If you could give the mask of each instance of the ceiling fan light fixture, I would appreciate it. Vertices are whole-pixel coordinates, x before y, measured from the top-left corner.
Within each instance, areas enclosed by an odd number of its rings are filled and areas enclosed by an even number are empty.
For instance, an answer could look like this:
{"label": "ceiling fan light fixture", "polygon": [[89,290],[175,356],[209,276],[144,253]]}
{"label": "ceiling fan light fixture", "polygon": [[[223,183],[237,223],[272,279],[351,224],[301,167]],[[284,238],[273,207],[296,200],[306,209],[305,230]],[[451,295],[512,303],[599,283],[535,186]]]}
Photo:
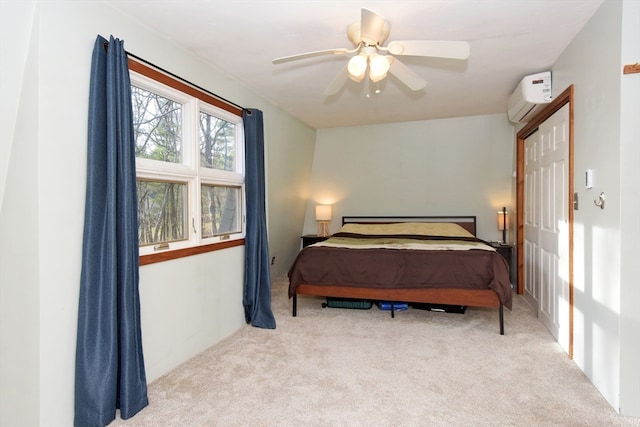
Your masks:
{"label": "ceiling fan light fixture", "polygon": [[369,76],[372,82],[377,82],[385,78],[390,67],[389,61],[386,55],[382,55],[374,54],[369,57],[370,72]]}
{"label": "ceiling fan light fixture", "polygon": [[349,77],[353,80],[360,82],[364,78],[368,65],[366,57],[361,55],[355,55],[349,60],[347,68]]}
{"label": "ceiling fan light fixture", "polygon": [[[424,89],[427,83],[422,77],[398,60],[396,56],[426,57],[452,59],[467,59],[470,54],[470,43],[463,41],[418,40],[391,41],[384,47],[390,32],[390,24],[383,16],[362,7],[360,21],[352,23],[347,29],[347,35],[355,49],[337,48],[320,50],[277,58],[271,62],[275,64],[326,55],[349,55],[354,54],[342,68],[339,74],[325,91],[325,95],[329,96],[337,94],[344,83],[349,79],[361,83],[364,79],[366,87],[370,82],[376,84],[386,78],[387,74],[391,74],[400,82],[413,91],[419,91]],[[366,92],[369,97],[368,87]]]}

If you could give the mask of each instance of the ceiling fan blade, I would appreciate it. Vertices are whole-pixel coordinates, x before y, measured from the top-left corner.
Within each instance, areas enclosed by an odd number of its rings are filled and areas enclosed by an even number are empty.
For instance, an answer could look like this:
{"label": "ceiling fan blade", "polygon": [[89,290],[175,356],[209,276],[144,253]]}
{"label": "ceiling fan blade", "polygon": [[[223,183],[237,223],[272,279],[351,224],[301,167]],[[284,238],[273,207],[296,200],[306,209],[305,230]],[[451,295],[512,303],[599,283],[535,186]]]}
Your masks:
{"label": "ceiling fan blade", "polygon": [[335,54],[345,54],[351,52],[351,51],[345,48],[338,48],[336,49],[329,49],[304,53],[288,56],[277,58],[272,61],[273,64],[278,64],[291,61],[326,55]]}
{"label": "ceiling fan blade", "polygon": [[397,78],[404,84],[412,90],[417,91],[422,89],[426,87],[427,83],[423,78],[414,72],[404,64],[396,58],[390,57],[390,65],[389,72]]}
{"label": "ceiling fan blade", "polygon": [[344,85],[348,78],[347,71],[347,66],[345,65],[324,92],[324,96],[329,96],[337,94]]}
{"label": "ceiling fan blade", "polygon": [[389,43],[388,48],[389,53],[393,55],[420,56],[445,58],[456,59],[467,59],[470,54],[470,46],[468,42],[462,41],[439,41],[417,40],[411,41],[394,41]]}
{"label": "ceiling fan blade", "polygon": [[381,44],[385,41],[389,34],[389,24],[384,17],[370,10],[362,8],[361,11],[361,17],[360,32],[361,40],[367,45],[374,45]]}

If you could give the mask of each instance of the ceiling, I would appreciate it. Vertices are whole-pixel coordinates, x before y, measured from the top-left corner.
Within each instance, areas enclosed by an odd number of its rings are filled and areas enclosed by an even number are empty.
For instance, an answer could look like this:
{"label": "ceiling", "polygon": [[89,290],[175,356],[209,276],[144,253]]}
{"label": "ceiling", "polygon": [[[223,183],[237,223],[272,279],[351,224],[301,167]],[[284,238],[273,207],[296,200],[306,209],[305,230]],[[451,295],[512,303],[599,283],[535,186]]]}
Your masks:
{"label": "ceiling", "polygon": [[[315,128],[338,127],[490,114],[506,112],[508,98],[523,76],[548,69],[604,0],[396,0],[392,1],[292,0],[153,0],[107,0],[113,6],[166,36],[176,44],[200,57],[214,68],[272,102],[287,112]],[[461,40],[470,42],[471,56],[466,60],[457,60],[402,56],[402,62],[429,82],[425,89],[414,93],[390,75],[380,83],[381,93],[365,97],[365,84],[349,80],[336,95],[326,97],[323,92],[343,68],[350,55],[330,55],[273,65],[273,59],[294,54],[333,48],[352,48],[345,31],[350,23],[358,21],[363,7],[383,15],[390,23],[390,35],[386,43],[395,40]],[[142,57],[145,52],[131,52]]]}

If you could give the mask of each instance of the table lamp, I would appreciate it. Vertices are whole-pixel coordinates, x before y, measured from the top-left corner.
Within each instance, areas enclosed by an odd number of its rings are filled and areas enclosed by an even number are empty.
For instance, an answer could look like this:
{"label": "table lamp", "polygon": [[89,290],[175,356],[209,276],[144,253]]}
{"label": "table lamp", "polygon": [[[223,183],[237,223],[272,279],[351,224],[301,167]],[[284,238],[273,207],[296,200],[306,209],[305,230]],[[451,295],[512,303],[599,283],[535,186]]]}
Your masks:
{"label": "table lamp", "polygon": [[332,205],[316,205],[315,212],[315,218],[318,223],[318,236],[325,237],[329,236],[328,224],[332,217]]}

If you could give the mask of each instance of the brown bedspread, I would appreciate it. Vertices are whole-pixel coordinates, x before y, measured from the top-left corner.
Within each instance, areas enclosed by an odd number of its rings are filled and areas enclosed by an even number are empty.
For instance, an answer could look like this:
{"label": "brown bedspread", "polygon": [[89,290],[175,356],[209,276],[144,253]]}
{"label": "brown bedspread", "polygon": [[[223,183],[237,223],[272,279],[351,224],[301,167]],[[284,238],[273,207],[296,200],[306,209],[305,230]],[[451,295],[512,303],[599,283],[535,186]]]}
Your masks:
{"label": "brown bedspread", "polygon": [[511,310],[512,304],[512,291],[509,276],[509,268],[504,258],[495,251],[479,250],[432,250],[386,249],[379,248],[363,249],[317,246],[308,246],[299,253],[288,274],[290,280],[289,297],[294,296],[296,287],[301,284],[326,285],[341,285],[355,287],[387,289],[414,289],[428,287],[436,288],[491,289],[496,292],[502,304]]}

